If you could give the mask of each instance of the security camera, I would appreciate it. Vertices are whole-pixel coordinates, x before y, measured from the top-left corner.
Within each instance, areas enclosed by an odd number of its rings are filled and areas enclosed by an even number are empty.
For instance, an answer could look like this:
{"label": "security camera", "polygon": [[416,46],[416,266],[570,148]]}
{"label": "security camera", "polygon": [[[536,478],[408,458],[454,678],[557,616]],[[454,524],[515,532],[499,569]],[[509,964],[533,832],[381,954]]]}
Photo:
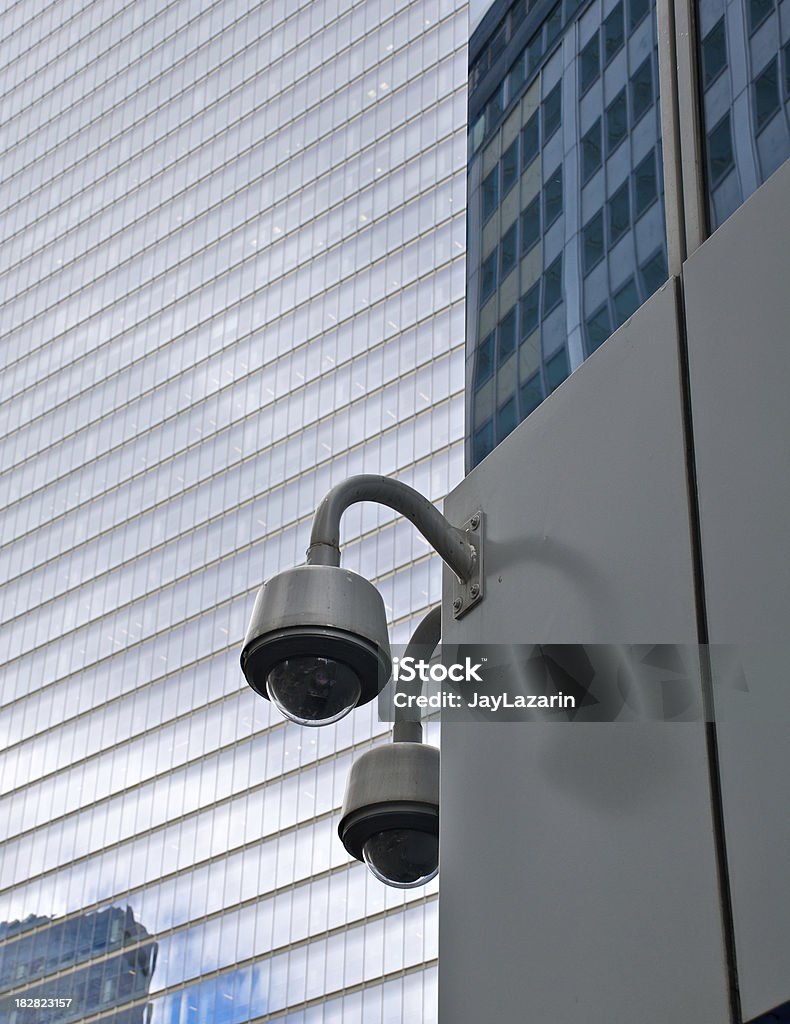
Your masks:
{"label": "security camera", "polygon": [[342,843],[351,856],[366,863],[376,877],[387,885],[398,888],[412,888],[429,882],[438,873],[439,819],[439,750],[413,742],[397,742],[369,750],[351,765],[338,831]]}
{"label": "security camera", "polygon": [[391,663],[384,602],[375,587],[367,579],[340,567],[308,564],[284,571],[268,580],[258,593],[241,656],[242,671],[253,690],[273,702],[286,717],[302,725],[317,726],[335,722],[355,708],[374,699],[390,679]]}

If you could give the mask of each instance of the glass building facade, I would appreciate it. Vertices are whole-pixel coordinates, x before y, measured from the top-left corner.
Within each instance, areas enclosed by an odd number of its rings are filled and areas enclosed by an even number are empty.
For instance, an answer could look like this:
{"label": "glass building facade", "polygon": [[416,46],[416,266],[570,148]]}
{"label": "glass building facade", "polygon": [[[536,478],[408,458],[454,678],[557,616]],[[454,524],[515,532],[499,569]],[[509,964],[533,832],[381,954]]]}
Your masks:
{"label": "glass building facade", "polygon": [[[468,365],[467,464],[476,465],[667,279],[668,267],[664,203],[655,0],[564,0],[548,4],[545,0],[494,0],[470,40],[469,90]],[[694,11],[698,33],[698,86],[702,126],[700,145],[709,230],[717,228],[790,154],[790,5],[787,0],[697,0]]]}
{"label": "glass building facade", "polygon": [[[17,0],[1,14],[0,308],[0,516],[0,1018],[17,1024],[34,1019],[20,999],[72,998],[72,1005],[36,1009],[47,1022],[144,1020],[153,1024],[285,1021],[301,1024],[435,1020],[437,885],[405,892],[384,888],[346,855],[334,831],[347,773],[354,754],[387,737],[373,704],[322,730],[287,725],[243,682],[237,656],[261,580],[304,560],[313,509],[330,486],[358,471],[393,474],[439,501],[463,472],[467,22],[464,2],[149,0],[135,3]],[[386,510],[364,504],[344,516],[344,565],[373,579],[383,594],[396,644],[440,596],[440,565],[410,524]],[[98,928],[121,918],[135,927]]]}
{"label": "glass building facade", "polygon": [[595,0],[589,5],[570,0],[552,5],[518,0],[507,8],[494,4],[473,36],[470,47],[468,331],[471,359],[468,461],[474,466],[611,334],[668,277],[663,211],[655,11],[651,0]]}

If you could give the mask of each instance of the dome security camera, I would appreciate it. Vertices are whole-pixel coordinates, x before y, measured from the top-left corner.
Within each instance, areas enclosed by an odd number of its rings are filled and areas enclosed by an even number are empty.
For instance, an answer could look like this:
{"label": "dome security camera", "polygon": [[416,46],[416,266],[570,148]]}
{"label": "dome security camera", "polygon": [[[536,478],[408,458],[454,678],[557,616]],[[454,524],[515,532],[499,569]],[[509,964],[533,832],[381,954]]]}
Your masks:
{"label": "dome security camera", "polygon": [[274,703],[285,716],[301,725],[316,726],[336,722],[355,707],[373,700],[390,679],[391,663],[384,602],[373,584],[357,574],[336,566],[304,565],[280,573],[267,581],[258,593],[241,655],[241,668],[251,688]]}
{"label": "dome security camera", "polygon": [[338,831],[342,843],[351,856],[366,863],[376,877],[386,884],[398,888],[412,888],[429,882],[438,873],[439,813],[439,752],[436,748],[412,742],[397,742],[369,750],[352,765],[347,784]]}

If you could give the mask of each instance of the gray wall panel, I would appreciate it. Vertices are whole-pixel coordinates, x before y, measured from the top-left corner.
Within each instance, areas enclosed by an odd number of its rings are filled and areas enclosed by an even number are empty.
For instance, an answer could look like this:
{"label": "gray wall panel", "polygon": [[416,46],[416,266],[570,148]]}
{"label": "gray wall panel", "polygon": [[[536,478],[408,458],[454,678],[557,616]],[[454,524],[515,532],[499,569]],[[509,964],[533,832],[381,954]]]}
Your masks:
{"label": "gray wall panel", "polygon": [[[722,1024],[729,1019],[703,728],[700,724],[445,724],[443,729],[440,960],[440,1021],[444,1024],[474,1024],[494,1020],[520,1020],[535,1024],[610,1024],[614,1022]],[[461,522],[479,506],[486,510],[486,597],[467,617],[442,623],[445,643],[696,642],[677,352],[677,327],[674,285],[666,285],[451,494],[444,505],[452,521]]]}
{"label": "gray wall panel", "polygon": [[790,888],[786,882],[790,857],[790,763],[787,756],[787,730],[790,714],[786,651],[790,621],[790,403],[790,302],[788,244],[790,237],[790,164],[786,164],[739,209],[688,262],[684,271],[690,371],[707,610],[711,643],[754,645],[741,651],[750,691],[739,698],[730,692],[721,710],[727,720],[719,726],[720,773],[742,1003],[746,1020],[790,998]]}

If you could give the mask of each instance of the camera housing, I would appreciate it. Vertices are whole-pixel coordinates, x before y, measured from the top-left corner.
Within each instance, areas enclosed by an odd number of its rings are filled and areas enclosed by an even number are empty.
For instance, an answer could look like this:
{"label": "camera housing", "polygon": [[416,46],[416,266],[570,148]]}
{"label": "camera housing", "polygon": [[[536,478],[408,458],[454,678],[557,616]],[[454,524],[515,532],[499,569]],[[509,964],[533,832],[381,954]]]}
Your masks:
{"label": "camera housing", "polygon": [[439,750],[414,742],[397,742],[369,750],[354,762],[349,775],[338,830],[341,841],[350,855],[368,864],[374,875],[386,884],[398,888],[412,888],[429,882],[438,872],[439,807]]}
{"label": "camera housing", "polygon": [[337,721],[355,707],[373,700],[390,679],[391,661],[384,603],[377,589],[364,577],[337,566],[305,565],[284,571],[267,581],[258,593],[240,658],[242,670],[249,685],[260,695],[273,701],[285,716],[302,725],[318,726]]}

